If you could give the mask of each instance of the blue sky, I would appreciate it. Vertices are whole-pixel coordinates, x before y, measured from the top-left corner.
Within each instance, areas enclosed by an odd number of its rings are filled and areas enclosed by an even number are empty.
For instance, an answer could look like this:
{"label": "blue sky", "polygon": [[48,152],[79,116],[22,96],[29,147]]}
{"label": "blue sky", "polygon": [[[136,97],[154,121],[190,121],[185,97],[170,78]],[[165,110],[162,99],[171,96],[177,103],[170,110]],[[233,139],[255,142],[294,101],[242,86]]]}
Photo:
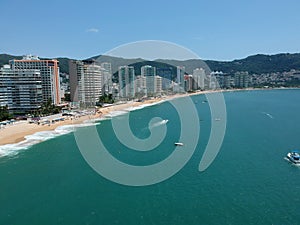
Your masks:
{"label": "blue sky", "polygon": [[292,53],[300,52],[300,3],[296,0],[274,1],[243,1],[231,0],[225,1],[207,0],[179,1],[175,0],[171,1],[155,0],[150,1],[134,0],[118,1],[112,0],[108,1],[63,1],[51,0],[53,1],[31,0],[24,1],[18,0],[1,0],[0,6],[1,10],[0,17],[1,24],[0,41],[0,53],[6,53],[16,55],[32,54],[44,57],[53,57],[64,56],[72,58],[81,59],[104,53],[120,45],[135,41],[148,40],[162,40],[176,43],[194,51],[203,59],[224,60],[240,59],[256,53],[271,54],[286,52]]}

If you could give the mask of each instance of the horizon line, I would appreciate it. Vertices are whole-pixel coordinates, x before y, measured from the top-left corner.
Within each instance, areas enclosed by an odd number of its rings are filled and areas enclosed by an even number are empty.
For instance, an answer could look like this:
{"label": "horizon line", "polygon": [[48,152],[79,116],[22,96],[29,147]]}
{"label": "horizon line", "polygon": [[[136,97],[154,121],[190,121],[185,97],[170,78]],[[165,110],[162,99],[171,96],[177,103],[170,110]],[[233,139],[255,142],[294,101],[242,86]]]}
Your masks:
{"label": "horizon line", "polygon": [[26,54],[18,55],[2,52],[4,53],[0,53],[0,55],[7,55],[15,57],[20,57],[28,55],[33,55],[39,57],[37,58],[46,59],[52,59],[63,58],[67,58],[71,60],[84,60],[92,58],[105,56],[109,57],[127,59],[141,59],[145,61],[149,61],[166,60],[186,61],[191,60],[197,60],[210,61],[227,62],[231,62],[237,60],[242,60],[252,56],[256,56],[261,55],[268,56],[285,55],[289,55],[300,54],[300,52],[283,52],[270,54],[268,53],[257,53],[248,55],[244,57],[231,59],[227,60],[219,59],[205,59],[199,58],[179,59],[162,58],[152,59],[146,59],[139,57],[126,58],[121,56],[103,55],[101,54],[84,58],[79,59],[79,57],[77,58],[66,56],[48,57],[50,56],[40,56],[37,54]]}

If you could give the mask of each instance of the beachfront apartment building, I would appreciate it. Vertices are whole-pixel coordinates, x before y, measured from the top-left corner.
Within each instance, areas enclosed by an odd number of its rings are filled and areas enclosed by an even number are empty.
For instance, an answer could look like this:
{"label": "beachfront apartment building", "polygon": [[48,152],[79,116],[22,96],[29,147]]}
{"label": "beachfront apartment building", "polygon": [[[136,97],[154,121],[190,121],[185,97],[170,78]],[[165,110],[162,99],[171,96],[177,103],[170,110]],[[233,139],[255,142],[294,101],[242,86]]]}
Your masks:
{"label": "beachfront apartment building", "polygon": [[43,100],[42,87],[42,79],[41,75],[40,70],[34,69],[13,69],[8,65],[4,65],[0,70],[0,106],[7,106],[10,113],[19,114],[24,114],[31,113],[39,109]]}
{"label": "beachfront apartment building", "polygon": [[141,69],[141,76],[147,77],[148,76],[156,76],[156,67],[155,67],[148,65],[144,65],[146,66],[142,66]]}
{"label": "beachfront apartment building", "polygon": [[102,62],[101,65],[103,75],[103,85],[102,90],[103,94],[112,94],[113,90],[112,77],[112,68],[111,63],[106,62]]}
{"label": "beachfront apartment building", "polygon": [[231,88],[231,82],[232,84],[231,80],[231,76],[227,74],[225,74],[221,77],[223,77],[222,84],[222,86],[220,87],[225,88]]}
{"label": "beachfront apartment building", "polygon": [[247,71],[243,71],[239,72],[236,72],[234,75],[234,79],[235,87],[242,88],[247,88],[249,85],[249,75]]}
{"label": "beachfront apartment building", "polygon": [[100,96],[102,96],[103,78],[103,70],[101,66],[97,62],[93,60],[85,60],[81,61],[75,60],[69,60],[70,86],[70,93],[72,102],[77,102],[84,107],[95,106],[98,101]]}
{"label": "beachfront apartment building", "polygon": [[184,78],[184,89],[187,93],[188,92],[193,90],[193,86],[194,82],[193,75],[185,75]]}
{"label": "beachfront apartment building", "polygon": [[155,76],[156,82],[156,90],[155,91],[156,95],[161,95],[162,91],[162,88],[163,78],[159,76]]}
{"label": "beachfront apartment building", "polygon": [[138,97],[142,97],[146,96],[147,91],[146,90],[146,77],[139,75],[137,77],[136,75],[135,84],[135,91],[137,96],[138,94]]}
{"label": "beachfront apartment building", "polygon": [[177,73],[176,80],[179,86],[182,87],[184,86],[184,82],[185,68],[184,66],[177,66]]}
{"label": "beachfront apartment building", "polygon": [[43,102],[47,102],[50,98],[52,102],[52,103],[56,105],[61,104],[60,87],[59,68],[59,64],[58,60],[54,59],[40,59],[36,56],[27,55],[27,56],[22,57],[24,58],[20,60],[14,59],[9,61],[10,66],[12,70],[39,70],[42,81],[42,88]]}
{"label": "beachfront apartment building", "polygon": [[120,66],[118,69],[119,87],[119,97],[122,98],[134,98],[135,96],[135,71],[133,66]]}
{"label": "beachfront apartment building", "polygon": [[141,78],[142,76],[145,80],[146,94],[148,96],[156,95],[160,95],[162,91],[162,77],[156,75],[156,67],[150,66],[151,65],[146,65],[141,67]]}
{"label": "beachfront apartment building", "polygon": [[205,88],[205,81],[206,77],[205,70],[202,68],[197,68],[193,70],[193,80],[194,78],[193,89],[195,90],[199,90],[197,89],[204,90]]}
{"label": "beachfront apartment building", "polygon": [[157,68],[156,71],[156,75],[160,76],[161,78],[162,76],[162,89],[165,90],[170,89],[172,84],[172,67],[168,67],[170,68]]}

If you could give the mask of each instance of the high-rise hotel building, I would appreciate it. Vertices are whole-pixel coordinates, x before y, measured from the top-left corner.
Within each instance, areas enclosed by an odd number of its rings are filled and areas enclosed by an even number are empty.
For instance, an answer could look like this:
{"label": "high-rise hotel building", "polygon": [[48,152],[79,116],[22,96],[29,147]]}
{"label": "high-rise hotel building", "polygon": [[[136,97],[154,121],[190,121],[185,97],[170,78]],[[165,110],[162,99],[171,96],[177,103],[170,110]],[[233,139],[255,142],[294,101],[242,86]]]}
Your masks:
{"label": "high-rise hotel building", "polygon": [[112,86],[113,88],[112,79],[112,70],[111,63],[106,62],[102,62],[104,63],[101,63],[103,82],[102,86],[102,90],[103,94],[112,94]]}
{"label": "high-rise hotel building", "polygon": [[242,88],[247,88],[249,85],[249,75],[247,71],[245,72],[246,71],[242,71],[240,72],[236,72],[234,75],[234,77],[235,87]]}
{"label": "high-rise hotel building", "polygon": [[193,76],[194,82],[193,89],[196,90],[200,89],[203,90],[205,89],[205,81],[206,77],[205,70],[202,68],[197,68],[193,70]]}
{"label": "high-rise hotel building", "polygon": [[184,86],[184,82],[185,68],[184,66],[177,66],[177,79],[176,77],[178,85],[182,87]]}
{"label": "high-rise hotel building", "polygon": [[161,77],[156,75],[156,67],[150,66],[151,65],[146,65],[141,67],[141,76],[144,77],[145,77],[146,83],[146,88],[147,94],[148,96],[153,95],[160,95],[162,91],[162,79]]}
{"label": "high-rise hotel building", "polygon": [[56,105],[60,104],[61,100],[60,93],[60,87],[59,68],[59,64],[58,60],[53,59],[49,60],[42,60],[35,56],[29,56],[24,56],[23,59],[19,60],[14,59],[9,61],[12,70],[39,70],[42,81],[42,88],[43,102],[47,102],[50,98],[52,102],[52,103]]}
{"label": "high-rise hotel building", "polygon": [[156,67],[153,67],[149,65],[146,65],[141,67],[141,76],[144,77],[145,77],[146,83],[146,87],[147,95],[154,95],[152,94],[156,93],[156,78],[155,80],[156,74]]}
{"label": "high-rise hotel building", "polygon": [[83,106],[94,106],[99,101],[99,97],[102,95],[103,79],[103,71],[102,67],[92,60],[86,60],[82,61],[70,60],[69,62],[70,84],[70,93],[72,102],[79,102]]}
{"label": "high-rise hotel building", "polygon": [[43,99],[42,90],[42,80],[40,71],[35,69],[13,69],[8,65],[4,65],[4,67],[0,69],[0,106],[7,106],[9,111],[16,114],[22,114],[31,113],[35,111],[40,108],[41,103]]}
{"label": "high-rise hotel building", "polygon": [[119,96],[122,98],[133,98],[135,95],[135,71],[133,66],[120,66],[118,70],[119,84]]}

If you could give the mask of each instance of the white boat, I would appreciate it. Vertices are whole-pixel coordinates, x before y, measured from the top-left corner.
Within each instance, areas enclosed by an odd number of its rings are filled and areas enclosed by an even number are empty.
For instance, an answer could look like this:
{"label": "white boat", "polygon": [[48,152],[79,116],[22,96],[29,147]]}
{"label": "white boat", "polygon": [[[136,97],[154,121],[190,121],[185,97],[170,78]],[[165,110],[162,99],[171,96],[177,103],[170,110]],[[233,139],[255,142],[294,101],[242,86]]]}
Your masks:
{"label": "white boat", "polygon": [[165,119],[167,120],[162,120],[162,124],[167,124],[169,120]]}
{"label": "white boat", "polygon": [[300,164],[300,156],[299,151],[295,150],[293,151],[288,153],[287,156],[288,160],[295,164]]}
{"label": "white boat", "polygon": [[175,145],[178,146],[183,146],[183,143],[180,142],[176,142]]}

